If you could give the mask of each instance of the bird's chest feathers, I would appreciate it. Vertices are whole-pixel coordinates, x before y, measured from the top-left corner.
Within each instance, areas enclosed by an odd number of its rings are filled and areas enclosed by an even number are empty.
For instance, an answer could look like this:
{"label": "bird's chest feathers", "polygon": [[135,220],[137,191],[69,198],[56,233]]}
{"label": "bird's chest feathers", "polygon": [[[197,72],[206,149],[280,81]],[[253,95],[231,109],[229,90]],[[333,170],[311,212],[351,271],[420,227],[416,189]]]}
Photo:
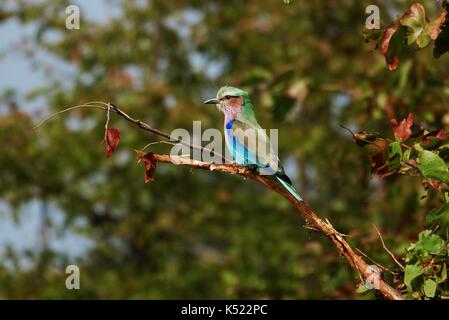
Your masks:
{"label": "bird's chest feathers", "polygon": [[225,119],[225,136],[226,142],[230,143],[229,142],[229,140],[232,140],[232,131],[235,120],[236,119],[229,119],[227,116]]}
{"label": "bird's chest feathers", "polygon": [[230,105],[225,105],[224,107],[225,121],[224,126],[225,124],[225,138],[228,143],[230,139],[231,141],[232,139],[232,133],[233,127],[237,117],[241,114],[241,110],[240,106]]}
{"label": "bird's chest feathers", "polygon": [[225,102],[223,110],[226,118],[230,119],[234,119],[238,117],[239,116],[241,112],[242,106],[244,103],[244,101],[242,97],[234,97],[229,99]]}
{"label": "bird's chest feathers", "polygon": [[241,107],[238,105],[226,105],[225,104],[224,109],[225,118],[228,119],[232,120],[237,118],[240,115],[241,111]]}
{"label": "bird's chest feathers", "polygon": [[233,126],[235,120],[233,119],[228,120],[225,124],[225,129],[227,130],[231,130]]}

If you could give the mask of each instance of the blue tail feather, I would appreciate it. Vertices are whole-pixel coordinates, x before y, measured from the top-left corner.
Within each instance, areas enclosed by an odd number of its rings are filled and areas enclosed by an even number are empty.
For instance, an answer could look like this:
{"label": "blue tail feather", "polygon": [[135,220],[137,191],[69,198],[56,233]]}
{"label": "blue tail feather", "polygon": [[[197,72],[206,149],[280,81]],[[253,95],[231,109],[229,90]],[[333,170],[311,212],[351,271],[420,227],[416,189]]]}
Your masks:
{"label": "blue tail feather", "polygon": [[278,180],[284,187],[288,192],[294,196],[297,201],[303,201],[302,197],[299,195],[292,185],[289,178],[284,174],[276,174],[275,176]]}

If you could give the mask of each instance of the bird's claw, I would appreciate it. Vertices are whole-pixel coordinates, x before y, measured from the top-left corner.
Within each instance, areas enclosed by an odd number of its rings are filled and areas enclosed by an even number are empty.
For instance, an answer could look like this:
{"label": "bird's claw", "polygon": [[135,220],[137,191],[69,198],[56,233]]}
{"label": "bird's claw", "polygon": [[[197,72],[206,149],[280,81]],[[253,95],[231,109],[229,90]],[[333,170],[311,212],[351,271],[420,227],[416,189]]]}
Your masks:
{"label": "bird's claw", "polygon": [[253,171],[257,171],[257,170],[259,167],[257,165],[253,164],[247,164],[246,167],[251,170]]}

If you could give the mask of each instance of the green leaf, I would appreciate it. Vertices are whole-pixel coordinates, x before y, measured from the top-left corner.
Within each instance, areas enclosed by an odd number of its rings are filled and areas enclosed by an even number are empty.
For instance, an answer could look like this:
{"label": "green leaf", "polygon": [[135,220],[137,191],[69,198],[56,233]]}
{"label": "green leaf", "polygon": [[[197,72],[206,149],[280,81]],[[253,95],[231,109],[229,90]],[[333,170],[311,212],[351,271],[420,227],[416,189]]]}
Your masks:
{"label": "green leaf", "polygon": [[409,291],[412,291],[413,290],[412,285],[412,281],[423,273],[423,270],[422,270],[420,265],[406,265],[404,272],[404,283],[407,287]]}
{"label": "green leaf", "polygon": [[420,3],[416,3],[411,6],[410,11],[406,13],[401,17],[400,21],[401,25],[408,27],[410,29],[411,33],[408,34],[407,39],[407,44],[410,45],[416,42],[420,48],[426,47],[431,41],[430,35],[426,31],[427,22],[426,20],[424,7]]}
{"label": "green leaf", "polygon": [[[444,248],[444,241],[439,235],[435,234],[431,234],[430,236],[426,238],[420,239],[421,244],[422,243],[424,250],[425,250],[432,254],[439,254]],[[426,231],[431,231],[429,230],[428,230]]]}
{"label": "green leaf", "polygon": [[434,209],[427,215],[426,220],[426,225],[430,226],[431,225],[436,222],[440,222],[444,223],[449,224],[449,202],[442,206],[442,207],[437,209],[437,208]]}
{"label": "green leaf", "polygon": [[434,280],[430,279],[428,279],[424,282],[423,286],[423,290],[426,297],[432,298],[436,295],[435,294],[437,288],[437,284]]}
{"label": "green leaf", "polygon": [[401,145],[399,141],[396,141],[390,144],[391,151],[390,154],[390,157],[394,157],[395,155],[399,155],[399,159],[402,159],[402,150]]}
{"label": "green leaf", "polygon": [[409,161],[411,154],[411,149],[407,149],[404,153],[402,159],[402,160],[406,162]]}
{"label": "green leaf", "polygon": [[432,152],[427,150],[422,150],[419,155],[419,162],[418,167],[425,179],[426,178],[433,178],[438,179],[445,182],[449,181],[449,172],[445,162],[436,154]]}

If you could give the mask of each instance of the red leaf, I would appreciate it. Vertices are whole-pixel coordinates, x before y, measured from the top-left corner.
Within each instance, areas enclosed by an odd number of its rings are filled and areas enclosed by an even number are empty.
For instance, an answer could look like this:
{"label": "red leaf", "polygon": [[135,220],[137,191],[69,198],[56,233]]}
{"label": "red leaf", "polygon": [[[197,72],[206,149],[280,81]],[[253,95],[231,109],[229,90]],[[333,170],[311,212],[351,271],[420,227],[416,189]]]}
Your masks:
{"label": "red leaf", "polygon": [[445,130],[441,129],[440,130],[436,130],[429,133],[424,136],[421,141],[421,146],[426,149],[429,150],[434,150],[441,146],[445,141],[447,136]]}
{"label": "red leaf", "polygon": [[393,131],[396,137],[402,140],[402,141],[406,141],[412,134],[412,130],[411,127],[413,126],[414,118],[412,113],[410,113],[407,118],[402,120],[398,125],[398,123],[396,119],[391,119],[390,121],[393,127]]}
{"label": "red leaf", "polygon": [[427,144],[431,142],[431,138],[433,137],[438,139],[441,140],[445,140],[446,138],[446,131],[442,129],[434,131],[433,131],[425,135],[422,140],[423,144]]}
{"label": "red leaf", "polygon": [[442,129],[440,130],[438,130],[435,136],[439,139],[443,140],[446,139],[446,131]]}
{"label": "red leaf", "polygon": [[432,40],[436,40],[438,37],[441,31],[441,27],[445,20],[447,15],[447,11],[443,11],[438,18],[428,24],[428,33]]}
{"label": "red leaf", "polygon": [[380,178],[380,179],[384,180],[383,179],[392,175],[396,173],[393,171],[386,171],[383,173],[378,173]]}
{"label": "red leaf", "polygon": [[439,181],[435,179],[431,179],[430,182],[430,184],[435,190],[440,191],[441,191],[440,187],[440,183]]}
{"label": "red leaf", "polygon": [[388,54],[389,44],[390,46],[390,41],[398,29],[399,27],[399,21],[395,19],[394,25],[389,28],[385,31],[381,44],[381,51],[385,57],[387,65],[390,71],[392,71],[396,69],[399,63],[399,59],[396,55],[392,57]]}
{"label": "red leaf", "polygon": [[111,155],[117,148],[119,144],[120,140],[120,132],[118,129],[114,128],[108,128],[106,131],[106,143],[105,141],[106,147],[106,156],[108,159]]}
{"label": "red leaf", "polygon": [[391,171],[390,167],[386,161],[385,155],[383,151],[381,151],[371,157],[371,172],[372,174],[376,174],[381,178],[379,179],[383,179],[396,173],[394,172],[396,171]]}
{"label": "red leaf", "polygon": [[371,157],[371,173],[376,173],[380,174],[383,172],[378,172],[379,170],[383,168],[385,164],[385,160],[384,153],[382,150]]}
{"label": "red leaf", "polygon": [[421,183],[421,184],[426,191],[431,187],[435,190],[441,192],[441,182],[435,179],[431,179],[427,180],[423,180]]}
{"label": "red leaf", "polygon": [[417,161],[414,159],[410,159],[408,162],[411,166],[416,168],[418,165]]}
{"label": "red leaf", "polygon": [[139,161],[143,161],[145,165],[146,172],[145,173],[145,183],[151,182],[154,181],[154,173],[156,169],[157,164],[157,160],[155,158],[153,153],[145,153],[142,151],[136,151],[138,155]]}

